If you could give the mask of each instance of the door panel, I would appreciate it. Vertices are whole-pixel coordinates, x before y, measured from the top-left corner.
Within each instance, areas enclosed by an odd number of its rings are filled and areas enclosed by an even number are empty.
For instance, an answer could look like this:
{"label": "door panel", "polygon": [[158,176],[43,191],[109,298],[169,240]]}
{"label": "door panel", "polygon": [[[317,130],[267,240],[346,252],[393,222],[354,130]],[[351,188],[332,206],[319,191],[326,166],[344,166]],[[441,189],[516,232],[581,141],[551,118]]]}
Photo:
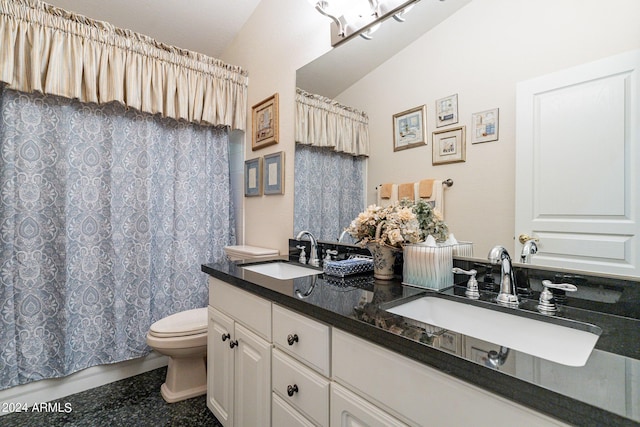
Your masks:
{"label": "door panel", "polygon": [[[633,51],[517,84],[516,208],[515,235],[525,233],[539,238],[538,253],[530,259],[535,264],[635,276],[640,275],[638,242],[639,226],[638,170],[640,166],[638,146],[639,127],[640,51]],[[516,240],[515,253],[521,252],[521,244]]]}

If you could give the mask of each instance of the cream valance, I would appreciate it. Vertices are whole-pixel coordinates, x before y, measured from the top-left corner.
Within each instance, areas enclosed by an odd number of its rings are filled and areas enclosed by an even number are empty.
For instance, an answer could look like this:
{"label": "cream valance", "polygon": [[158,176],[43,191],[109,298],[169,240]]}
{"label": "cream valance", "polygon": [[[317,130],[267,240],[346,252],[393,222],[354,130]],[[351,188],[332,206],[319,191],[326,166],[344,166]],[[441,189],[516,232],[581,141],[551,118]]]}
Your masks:
{"label": "cream valance", "polygon": [[5,83],[9,88],[25,92],[37,92],[101,104],[116,101],[140,111],[198,123],[229,126],[235,129],[245,130],[246,122],[248,77],[246,71],[202,54],[162,44],[149,37],[65,11],[37,0],[0,0],[0,82]]}
{"label": "cream valance", "polygon": [[365,113],[343,105],[332,99],[307,92],[298,88],[296,92],[296,114],[295,139],[297,143],[322,147],[329,147],[339,152],[343,152],[358,156],[369,156],[369,140],[368,117]]}

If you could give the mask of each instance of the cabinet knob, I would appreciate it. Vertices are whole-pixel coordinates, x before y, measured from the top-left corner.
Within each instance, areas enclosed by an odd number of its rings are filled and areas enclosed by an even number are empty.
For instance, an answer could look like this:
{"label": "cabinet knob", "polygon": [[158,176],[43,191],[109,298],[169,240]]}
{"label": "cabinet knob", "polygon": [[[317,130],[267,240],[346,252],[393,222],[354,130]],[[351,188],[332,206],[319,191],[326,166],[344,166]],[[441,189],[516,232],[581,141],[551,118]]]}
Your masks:
{"label": "cabinet knob", "polygon": [[238,341],[236,340],[232,341],[230,341],[229,345],[231,349],[232,349],[237,346],[238,346]]}
{"label": "cabinet knob", "polygon": [[287,337],[287,341],[290,346],[299,341],[298,335],[296,334],[289,334]]}
{"label": "cabinet knob", "polygon": [[291,397],[296,393],[298,392],[298,387],[295,383],[294,385],[288,385],[287,388],[287,393],[289,397]]}
{"label": "cabinet knob", "polygon": [[221,337],[223,342],[226,341],[226,340],[231,338],[230,334],[228,333],[224,334],[223,333]]}

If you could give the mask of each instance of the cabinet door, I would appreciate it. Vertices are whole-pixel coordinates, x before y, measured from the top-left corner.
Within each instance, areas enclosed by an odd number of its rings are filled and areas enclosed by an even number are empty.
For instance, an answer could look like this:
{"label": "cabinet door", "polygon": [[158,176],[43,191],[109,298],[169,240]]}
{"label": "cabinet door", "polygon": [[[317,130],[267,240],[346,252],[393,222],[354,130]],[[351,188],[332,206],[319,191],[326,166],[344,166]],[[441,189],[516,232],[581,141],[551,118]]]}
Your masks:
{"label": "cabinet door", "polygon": [[232,350],[235,354],[235,386],[234,401],[235,405],[234,422],[234,427],[250,427],[269,426],[271,418],[271,345],[238,323],[235,323],[235,339],[237,346]]}
{"label": "cabinet door", "polygon": [[234,323],[232,319],[210,306],[209,311],[207,367],[207,405],[219,421],[226,427],[233,427],[234,370],[234,354],[229,345],[233,338]]}
{"label": "cabinet door", "polygon": [[406,425],[345,388],[333,382],[331,388],[331,402],[330,425],[333,427],[403,427]]}

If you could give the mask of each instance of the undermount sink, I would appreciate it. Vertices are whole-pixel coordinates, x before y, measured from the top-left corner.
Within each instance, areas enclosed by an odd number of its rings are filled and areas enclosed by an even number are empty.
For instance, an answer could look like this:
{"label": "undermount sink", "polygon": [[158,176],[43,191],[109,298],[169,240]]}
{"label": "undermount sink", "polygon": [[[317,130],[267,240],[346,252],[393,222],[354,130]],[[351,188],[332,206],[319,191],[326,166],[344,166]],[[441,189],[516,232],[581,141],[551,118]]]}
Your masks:
{"label": "undermount sink", "polygon": [[585,365],[602,331],[598,326],[562,319],[553,318],[540,320],[480,307],[473,305],[432,296],[425,296],[386,309],[388,312],[431,325],[456,332],[561,364],[576,367]]}
{"label": "undermount sink", "polygon": [[255,264],[240,267],[243,269],[254,272],[277,279],[286,280],[309,276],[322,274],[322,271],[317,270],[286,262],[269,262],[271,263]]}

